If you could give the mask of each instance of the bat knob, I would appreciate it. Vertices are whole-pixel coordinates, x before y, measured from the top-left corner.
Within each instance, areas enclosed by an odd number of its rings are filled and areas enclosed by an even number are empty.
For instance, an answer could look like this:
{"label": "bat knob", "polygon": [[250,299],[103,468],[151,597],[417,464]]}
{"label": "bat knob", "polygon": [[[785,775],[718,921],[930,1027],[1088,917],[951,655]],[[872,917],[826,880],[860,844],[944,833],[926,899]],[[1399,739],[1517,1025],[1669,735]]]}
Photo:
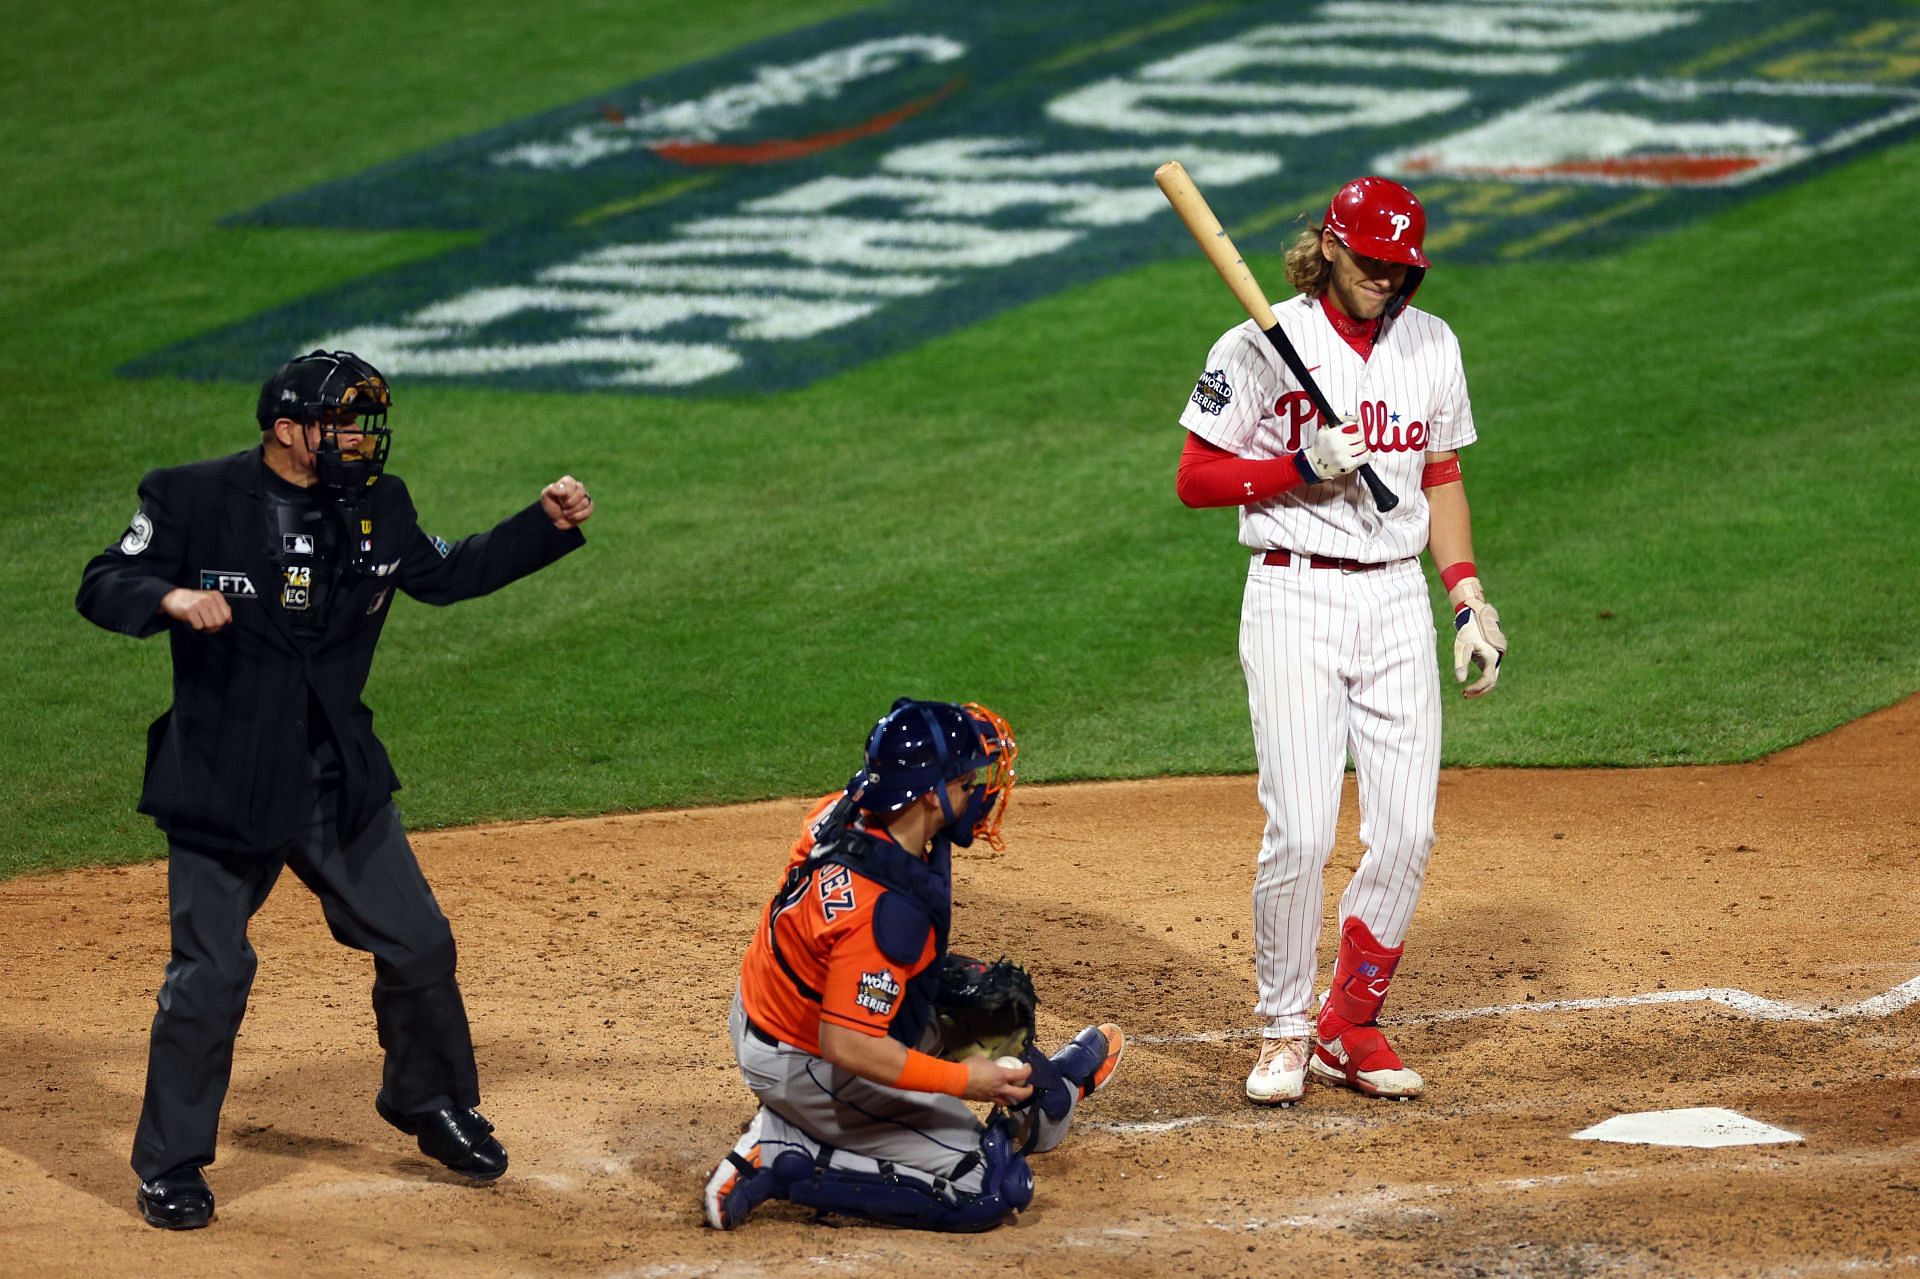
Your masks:
{"label": "bat knob", "polygon": [[1368,487],[1377,508],[1382,513],[1392,512],[1399,504],[1399,497],[1379,477],[1370,464],[1363,464],[1359,469],[1359,474]]}

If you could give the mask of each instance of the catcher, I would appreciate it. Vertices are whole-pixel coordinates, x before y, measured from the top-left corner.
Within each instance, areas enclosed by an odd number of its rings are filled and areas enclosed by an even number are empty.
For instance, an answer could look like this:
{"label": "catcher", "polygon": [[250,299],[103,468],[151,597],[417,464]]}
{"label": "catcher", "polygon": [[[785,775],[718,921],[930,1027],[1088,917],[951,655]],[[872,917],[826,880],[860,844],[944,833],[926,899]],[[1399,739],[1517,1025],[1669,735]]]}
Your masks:
{"label": "catcher", "polygon": [[[984,836],[996,849],[1017,747],[1005,721],[982,706],[900,699],[867,738],[864,769],[815,807],[747,952],[729,1023],[737,1063],[760,1108],[704,1186],[705,1220],[716,1229],[733,1229],[769,1198],[904,1227],[946,1231],[986,1231],[1009,1219],[1032,1200],[1027,1153],[1050,1150],[1064,1138],[1078,1102],[1110,1080],[1125,1045],[1119,1026],[1088,1027],[1050,1059],[1032,1045],[1035,994],[1024,970],[1004,961],[989,965],[947,952],[952,907],[950,850]],[[964,1102],[996,1103],[984,1124]]]}

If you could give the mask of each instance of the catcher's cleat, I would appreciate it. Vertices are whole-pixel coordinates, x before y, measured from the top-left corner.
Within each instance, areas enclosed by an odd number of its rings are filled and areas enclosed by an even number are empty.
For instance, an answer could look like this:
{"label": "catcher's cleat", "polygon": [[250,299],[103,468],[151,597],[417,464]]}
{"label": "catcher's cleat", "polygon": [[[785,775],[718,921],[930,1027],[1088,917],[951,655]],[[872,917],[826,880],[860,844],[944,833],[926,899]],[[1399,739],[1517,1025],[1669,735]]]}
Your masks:
{"label": "catcher's cleat", "polygon": [[1306,1038],[1287,1038],[1267,1037],[1263,1039],[1260,1056],[1246,1082],[1245,1095],[1253,1104],[1284,1107],[1293,1105],[1302,1098],[1309,1057],[1308,1044]]}
{"label": "catcher's cleat", "polygon": [[[1425,1082],[1418,1073],[1405,1067],[1376,1024],[1349,1027],[1331,1039],[1317,1039],[1312,1058],[1307,1065],[1308,1075],[1318,1084],[1348,1087],[1369,1097],[1402,1100],[1420,1096]],[[1321,1023],[1323,1035],[1330,1020],[1323,1012]]]}
{"label": "catcher's cleat", "polygon": [[720,1162],[706,1183],[703,1194],[704,1218],[710,1227],[721,1230],[736,1229],[758,1205],[774,1195],[779,1183],[771,1168],[763,1166],[760,1142],[763,1111],[757,1111],[740,1138]]}
{"label": "catcher's cleat", "polygon": [[1109,1082],[1124,1052],[1126,1039],[1120,1027],[1112,1022],[1084,1028],[1052,1059],[1066,1079],[1077,1087],[1081,1100],[1102,1088]]}

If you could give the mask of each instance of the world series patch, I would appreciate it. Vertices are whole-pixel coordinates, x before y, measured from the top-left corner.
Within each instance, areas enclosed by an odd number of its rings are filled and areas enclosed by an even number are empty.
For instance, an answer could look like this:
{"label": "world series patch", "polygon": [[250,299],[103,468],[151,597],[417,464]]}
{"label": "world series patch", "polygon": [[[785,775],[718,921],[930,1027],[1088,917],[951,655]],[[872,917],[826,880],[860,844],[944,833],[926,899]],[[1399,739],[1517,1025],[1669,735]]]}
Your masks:
{"label": "world series patch", "polygon": [[902,989],[900,983],[886,969],[861,973],[855,1001],[861,1008],[880,1016],[890,1015]]}
{"label": "world series patch", "polygon": [[1205,372],[1199,380],[1190,398],[1204,413],[1218,415],[1231,402],[1232,392],[1222,368]]}

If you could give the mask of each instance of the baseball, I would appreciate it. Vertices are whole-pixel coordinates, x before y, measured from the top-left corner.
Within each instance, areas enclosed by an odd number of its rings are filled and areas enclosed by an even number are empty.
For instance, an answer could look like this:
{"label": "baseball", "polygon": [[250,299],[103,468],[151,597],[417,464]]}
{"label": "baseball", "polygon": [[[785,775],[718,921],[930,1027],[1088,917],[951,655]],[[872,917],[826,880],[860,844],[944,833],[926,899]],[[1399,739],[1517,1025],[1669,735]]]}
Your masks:
{"label": "baseball", "polygon": [[996,1064],[1002,1068],[1011,1069],[1016,1069],[1021,1067],[1025,1064],[1021,1059],[1011,1056],[1004,1056],[996,1060]]}

